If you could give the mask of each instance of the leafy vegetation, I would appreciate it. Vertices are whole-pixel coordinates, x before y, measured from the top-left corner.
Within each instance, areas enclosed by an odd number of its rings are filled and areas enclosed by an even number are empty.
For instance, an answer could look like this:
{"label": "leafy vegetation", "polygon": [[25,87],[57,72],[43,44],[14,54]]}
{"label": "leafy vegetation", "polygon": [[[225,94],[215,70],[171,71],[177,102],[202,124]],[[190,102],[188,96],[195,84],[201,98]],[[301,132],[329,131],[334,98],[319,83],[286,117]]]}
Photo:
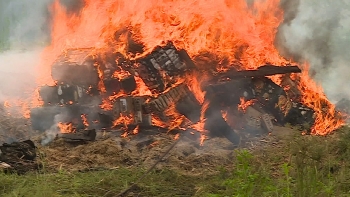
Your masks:
{"label": "leafy vegetation", "polygon": [[[350,128],[344,127],[333,135],[325,137],[311,136],[294,136],[288,137],[259,150],[251,151],[244,149],[235,150],[235,166],[218,166],[218,173],[197,175],[182,174],[173,170],[163,169],[155,170],[147,176],[130,191],[129,196],[204,196],[213,197],[226,196],[243,197],[258,196],[275,197],[307,196],[313,197],[350,196],[350,166],[348,160],[350,153]],[[1,174],[0,179],[0,192],[4,197],[27,196],[83,196],[115,196],[120,192],[128,187],[146,171],[138,167],[122,167],[114,170],[106,170],[79,172],[72,173],[64,170],[55,173],[41,172],[20,176],[12,174]]]}

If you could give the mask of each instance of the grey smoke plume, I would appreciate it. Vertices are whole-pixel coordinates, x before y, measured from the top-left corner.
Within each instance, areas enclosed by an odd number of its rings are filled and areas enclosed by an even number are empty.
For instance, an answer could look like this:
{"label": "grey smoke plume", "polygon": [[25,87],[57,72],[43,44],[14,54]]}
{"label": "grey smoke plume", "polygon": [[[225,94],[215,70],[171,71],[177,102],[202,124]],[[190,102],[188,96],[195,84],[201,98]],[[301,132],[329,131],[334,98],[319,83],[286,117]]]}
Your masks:
{"label": "grey smoke plume", "polygon": [[55,139],[58,134],[60,133],[60,129],[58,127],[58,123],[60,122],[64,122],[67,116],[68,116],[68,112],[63,112],[54,116],[54,123],[49,129],[45,131],[45,136],[42,138],[41,143],[42,145],[46,145],[48,144]]}
{"label": "grey smoke plume", "polygon": [[277,37],[277,45],[284,56],[300,62],[307,61],[310,63],[311,70],[313,74],[313,78],[322,85],[328,97],[334,102],[344,98],[350,98],[350,90],[347,86],[350,74],[350,57],[347,50],[350,45],[350,22],[348,19],[350,16],[350,2],[346,0],[339,0],[335,1],[329,0],[284,0],[280,3],[285,12],[285,21],[280,27]]}

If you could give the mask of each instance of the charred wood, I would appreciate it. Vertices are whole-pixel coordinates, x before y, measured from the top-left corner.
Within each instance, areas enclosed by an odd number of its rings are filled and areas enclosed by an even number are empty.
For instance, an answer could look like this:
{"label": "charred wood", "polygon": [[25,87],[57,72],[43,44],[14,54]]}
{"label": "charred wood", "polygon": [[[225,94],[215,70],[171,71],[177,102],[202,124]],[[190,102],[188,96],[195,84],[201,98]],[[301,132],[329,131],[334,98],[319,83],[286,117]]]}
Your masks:
{"label": "charred wood", "polygon": [[183,115],[193,123],[199,122],[200,121],[201,111],[201,106],[197,99],[194,97],[193,93],[191,93],[189,94],[180,100],[176,103],[176,109],[179,113]]}
{"label": "charred wood", "polygon": [[224,73],[218,74],[218,77],[221,78],[229,78],[234,79],[242,77],[261,77],[274,75],[279,74],[296,73],[300,73],[301,71],[299,67],[295,66],[280,66],[268,65],[264,65],[255,70],[246,70],[240,71],[234,70],[228,71]]}
{"label": "charred wood", "polygon": [[314,123],[315,119],[315,114],[313,110],[307,107],[300,103],[292,103],[292,107],[291,108],[285,116],[283,120],[285,122],[283,123],[288,123],[293,126],[297,126],[302,130],[310,131],[311,128]]}
{"label": "charred wood", "polygon": [[72,133],[62,133],[58,135],[58,137],[64,139],[65,141],[72,142],[80,142],[95,141],[96,137],[96,133],[95,129],[90,129],[92,130],[80,130],[76,132]]}
{"label": "charred wood", "polygon": [[232,129],[224,119],[222,116],[220,106],[210,104],[207,110],[206,109],[205,115],[206,119],[204,128],[209,131],[212,136],[224,137],[228,139],[231,142],[236,145],[240,145],[240,138],[238,134]]}
{"label": "charred wood", "polygon": [[[104,82],[103,82],[107,92],[111,94],[114,92],[120,92],[122,90],[123,82],[121,82],[117,79],[111,78],[113,79],[104,80]],[[126,92],[132,92],[134,88],[129,86],[129,90],[128,87],[128,82],[125,82],[124,80],[124,86],[126,86]]]}
{"label": "charred wood", "polygon": [[130,76],[126,78],[120,80],[121,86],[121,87],[125,92],[125,93],[129,94],[136,89],[137,86],[134,76]]}

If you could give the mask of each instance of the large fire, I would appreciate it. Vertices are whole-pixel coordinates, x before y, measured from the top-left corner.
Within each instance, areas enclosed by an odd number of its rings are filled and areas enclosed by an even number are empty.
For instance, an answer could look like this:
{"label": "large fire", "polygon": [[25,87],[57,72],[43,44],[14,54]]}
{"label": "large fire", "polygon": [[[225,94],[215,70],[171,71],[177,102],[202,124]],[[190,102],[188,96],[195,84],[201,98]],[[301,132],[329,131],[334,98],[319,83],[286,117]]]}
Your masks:
{"label": "large fire", "polygon": [[[51,9],[53,15],[51,37],[51,45],[46,48],[42,56],[41,71],[41,76],[38,80],[39,85],[55,83],[51,77],[51,65],[60,54],[70,48],[85,48],[92,47],[97,49],[91,53],[109,51],[118,52],[131,59],[136,58],[127,52],[128,40],[128,35],[121,33],[117,38],[116,31],[126,29],[132,33],[132,38],[145,46],[144,53],[136,55],[140,58],[158,45],[170,40],[180,49],[185,49],[192,59],[204,53],[209,52],[223,61],[218,65],[209,65],[195,64],[200,69],[211,69],[222,72],[231,67],[241,70],[255,69],[264,64],[286,65],[294,62],[281,57],[274,44],[277,29],[283,21],[283,10],[279,7],[280,1],[276,0],[255,1],[253,5],[248,6],[246,0],[218,0],[214,1],[204,0],[132,0],[128,1],[120,0],[84,0],[84,6],[79,13],[68,14],[63,6],[56,0]],[[319,135],[329,134],[344,123],[338,118],[333,105],[326,98],[322,89],[308,76],[308,67],[302,66],[303,72],[299,76],[299,88],[302,93],[302,102],[316,111],[316,122],[312,130],[312,134]],[[186,81],[199,102],[203,105],[205,93],[199,88],[207,78],[201,75],[200,80],[192,75],[188,75],[179,80]],[[136,77],[138,89],[131,95],[153,95],[140,78]],[[104,100],[101,107],[110,109],[113,98],[109,97]],[[122,70],[112,75],[119,78],[129,74]],[[128,117],[122,117],[114,122],[127,122]],[[279,77],[271,78],[275,83],[279,85]],[[103,84],[100,84],[100,92],[105,92]],[[179,127],[178,121],[174,122],[172,127]],[[201,127],[203,119],[196,125]],[[116,92],[116,96],[123,94]]]}

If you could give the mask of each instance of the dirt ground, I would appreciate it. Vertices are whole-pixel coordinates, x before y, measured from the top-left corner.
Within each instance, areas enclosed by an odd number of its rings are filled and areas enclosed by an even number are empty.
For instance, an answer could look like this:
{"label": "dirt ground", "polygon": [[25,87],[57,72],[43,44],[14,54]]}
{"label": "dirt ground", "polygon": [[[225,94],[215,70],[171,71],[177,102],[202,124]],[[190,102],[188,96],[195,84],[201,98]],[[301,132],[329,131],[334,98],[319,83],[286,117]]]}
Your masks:
{"label": "dirt ground", "polygon": [[[160,131],[144,131],[140,130],[139,134],[130,136],[126,138],[121,137],[119,132],[98,132],[97,141],[80,144],[73,144],[60,139],[56,139],[49,144],[45,146],[38,145],[40,159],[47,170],[56,171],[63,169],[67,171],[83,171],[105,169],[110,169],[122,167],[141,167],[146,169],[153,165],[175,142],[174,135]],[[172,169],[182,173],[194,175],[204,173],[216,173],[223,166],[232,167],[234,160],[234,151],[237,147],[225,138],[218,137],[206,139],[201,147],[200,142],[199,135],[192,135],[187,133],[183,133],[177,144],[161,161],[157,166],[158,169]],[[259,149],[265,146],[275,146],[279,141],[290,133],[295,133],[295,130],[283,127],[276,127],[275,131],[266,135],[254,136],[246,137],[239,148],[255,149]],[[37,138],[36,144],[40,144]]]}

